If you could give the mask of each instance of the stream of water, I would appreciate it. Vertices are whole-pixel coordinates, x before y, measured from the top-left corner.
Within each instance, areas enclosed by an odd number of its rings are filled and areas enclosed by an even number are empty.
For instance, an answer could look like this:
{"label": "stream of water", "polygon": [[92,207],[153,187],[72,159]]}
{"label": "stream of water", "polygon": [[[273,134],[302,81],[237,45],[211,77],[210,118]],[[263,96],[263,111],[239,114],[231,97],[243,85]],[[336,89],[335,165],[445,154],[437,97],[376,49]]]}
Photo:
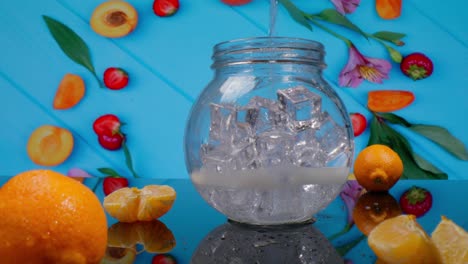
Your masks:
{"label": "stream of water", "polygon": [[276,20],[277,14],[277,9],[278,1],[276,0],[270,0],[270,13],[269,32],[269,36],[271,37],[275,35]]}

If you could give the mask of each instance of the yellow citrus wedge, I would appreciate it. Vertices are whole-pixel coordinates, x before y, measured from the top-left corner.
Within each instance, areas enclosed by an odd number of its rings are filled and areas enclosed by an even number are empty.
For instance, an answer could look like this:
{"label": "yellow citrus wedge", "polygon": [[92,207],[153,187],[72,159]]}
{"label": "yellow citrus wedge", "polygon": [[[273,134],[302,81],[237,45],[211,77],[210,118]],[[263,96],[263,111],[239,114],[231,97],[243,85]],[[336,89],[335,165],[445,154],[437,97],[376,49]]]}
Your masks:
{"label": "yellow citrus wedge", "polygon": [[442,215],[441,220],[431,235],[432,239],[442,258],[444,264],[455,264],[468,263],[468,233],[462,228],[449,219]]}
{"label": "yellow citrus wedge", "polygon": [[400,215],[386,220],[377,225],[370,233],[368,237],[368,244],[377,256],[381,263],[416,264],[442,264],[441,259],[433,243],[430,238],[420,225],[416,221],[415,215]]}
{"label": "yellow citrus wedge", "polygon": [[140,189],[133,187],[132,188],[128,187],[122,188],[113,192],[104,198],[104,208],[111,216],[122,222],[150,221],[158,218],[164,215],[171,209],[176,196],[176,192],[172,187],[165,185],[149,185]]}

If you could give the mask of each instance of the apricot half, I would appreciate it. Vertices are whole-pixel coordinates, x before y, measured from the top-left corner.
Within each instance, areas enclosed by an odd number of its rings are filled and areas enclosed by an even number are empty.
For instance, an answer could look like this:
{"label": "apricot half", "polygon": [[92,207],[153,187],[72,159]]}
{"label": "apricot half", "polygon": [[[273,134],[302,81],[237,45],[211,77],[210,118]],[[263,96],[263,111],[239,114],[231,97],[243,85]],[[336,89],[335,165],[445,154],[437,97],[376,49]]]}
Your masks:
{"label": "apricot half", "polygon": [[51,125],[43,125],[32,132],[27,144],[27,152],[31,160],[38,165],[47,166],[55,166],[64,162],[71,154],[74,144],[74,140],[71,132],[63,128]]}
{"label": "apricot half", "polygon": [[95,8],[90,20],[91,28],[98,34],[106,37],[115,38],[122,37],[127,35],[134,30],[137,25],[138,21],[138,15],[136,9],[130,4],[124,1],[118,0],[111,0],[101,4]]}

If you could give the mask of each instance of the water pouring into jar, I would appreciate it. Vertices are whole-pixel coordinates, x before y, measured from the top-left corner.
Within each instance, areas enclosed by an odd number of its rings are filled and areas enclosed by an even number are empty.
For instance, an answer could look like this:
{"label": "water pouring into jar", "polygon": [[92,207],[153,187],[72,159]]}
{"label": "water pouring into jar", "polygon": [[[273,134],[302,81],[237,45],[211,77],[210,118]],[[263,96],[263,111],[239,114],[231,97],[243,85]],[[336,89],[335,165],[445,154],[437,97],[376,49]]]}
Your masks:
{"label": "water pouring into jar", "polygon": [[185,138],[185,155],[187,168],[193,183],[200,194],[208,203],[232,221],[253,225],[277,225],[303,223],[310,223],[314,215],[336,198],[346,180],[351,167],[354,149],[354,139],[350,120],[343,102],[332,88],[322,77],[322,71],[325,67],[324,61],[325,51],[322,43],[305,39],[275,36],[276,0],[271,0],[270,12],[271,16],[269,36],[225,41],[214,46],[212,68],[214,76],[193,105],[187,124]]}

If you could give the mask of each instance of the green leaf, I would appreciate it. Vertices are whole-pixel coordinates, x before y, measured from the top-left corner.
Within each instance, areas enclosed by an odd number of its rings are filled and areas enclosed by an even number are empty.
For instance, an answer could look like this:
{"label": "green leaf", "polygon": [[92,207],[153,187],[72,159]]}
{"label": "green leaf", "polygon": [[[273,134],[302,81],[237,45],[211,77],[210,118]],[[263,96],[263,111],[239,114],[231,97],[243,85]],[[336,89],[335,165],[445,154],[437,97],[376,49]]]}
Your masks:
{"label": "green leaf", "polygon": [[428,168],[435,167],[428,162],[424,163],[421,159],[417,160],[424,166],[420,166],[415,160],[413,151],[409,142],[403,136],[386,124],[378,120],[375,116],[371,122],[370,131],[370,136],[368,145],[379,144],[386,145],[395,151],[400,157],[403,163],[404,169],[402,177],[404,179],[447,179],[448,177],[445,173],[441,173],[439,170],[435,171],[428,170]]}
{"label": "green leaf", "polygon": [[139,178],[139,177],[135,171],[133,167],[133,163],[131,155],[127,145],[126,144],[125,140],[122,145],[122,146],[124,153],[125,157],[125,161],[128,168],[134,177],[135,178]]}
{"label": "green leaf", "polygon": [[435,143],[447,151],[451,154],[459,159],[464,160],[468,160],[468,153],[466,148],[462,142],[451,134],[448,130],[442,127],[433,125],[427,125],[418,124],[410,126],[410,129],[415,132],[427,138]]}
{"label": "green leaf", "polygon": [[72,29],[60,22],[48,16],[44,15],[43,14],[43,18],[51,34],[61,49],[71,60],[80,65],[84,67],[90,71],[96,79],[101,87],[103,87],[99,79],[96,74],[95,69],[92,63],[90,52],[88,47],[81,37],[75,33]]}
{"label": "green leaf", "polygon": [[110,168],[98,168],[97,170],[103,174],[105,174],[107,176],[117,177],[121,177],[121,175],[114,170]]}
{"label": "green leaf", "polygon": [[430,163],[419,155],[415,153],[413,153],[413,157],[418,166],[424,170],[432,172],[436,174],[446,174]]}
{"label": "green leaf", "polygon": [[401,33],[386,31],[381,31],[374,33],[371,35],[379,39],[393,43],[396,45],[401,46],[405,44],[400,40],[406,36],[405,34]]}
{"label": "green leaf", "polygon": [[278,0],[278,2],[282,4],[286,9],[290,15],[295,21],[308,29],[312,31],[313,30],[307,19],[307,14],[302,11],[290,1],[288,0]]}
{"label": "green leaf", "polygon": [[316,15],[313,15],[313,17],[316,17],[333,24],[339,25],[345,27],[358,33],[362,35],[367,38],[367,36],[359,27],[354,24],[345,16],[341,14],[337,11],[334,9],[325,9],[320,13]]}
{"label": "green leaf", "polygon": [[392,113],[378,113],[378,116],[393,124],[397,124],[402,125],[406,127],[410,127],[411,125],[408,121],[404,119],[404,118]]}
{"label": "green leaf", "polygon": [[356,246],[363,240],[367,237],[365,236],[361,236],[356,239],[351,241],[350,242],[340,246],[336,247],[335,248],[338,253],[343,257],[344,256],[352,249]]}

